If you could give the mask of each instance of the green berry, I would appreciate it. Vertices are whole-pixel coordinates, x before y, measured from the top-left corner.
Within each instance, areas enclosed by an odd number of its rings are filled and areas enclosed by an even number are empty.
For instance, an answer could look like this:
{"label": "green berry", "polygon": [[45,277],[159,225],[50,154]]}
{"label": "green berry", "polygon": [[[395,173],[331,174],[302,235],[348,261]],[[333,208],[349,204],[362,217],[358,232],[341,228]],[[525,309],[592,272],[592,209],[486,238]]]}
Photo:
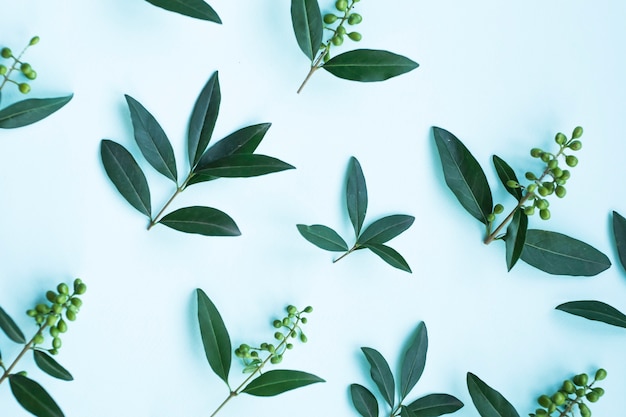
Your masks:
{"label": "green berry", "polygon": [[509,180],[506,182],[506,186],[510,188],[519,188],[520,186],[518,182],[514,180]]}
{"label": "green berry", "polygon": [[23,94],[26,94],[30,92],[31,88],[29,84],[27,83],[22,83],[18,84],[18,86],[19,91]]}
{"label": "green berry", "polygon": [[81,282],[81,283],[76,286],[75,288],[75,292],[77,295],[81,295],[85,293],[87,289],[87,288],[86,284],[85,284]]}
{"label": "green berry", "polygon": [[55,304],[57,303],[53,304],[52,309],[51,309],[54,314],[60,314],[63,310],[63,305],[57,304]]}
{"label": "green berry", "polygon": [[566,136],[562,133],[560,132],[556,134],[555,141],[557,144],[561,145],[565,144],[565,143],[567,140]]}
{"label": "green berry", "polygon": [[37,78],[37,72],[35,70],[31,70],[28,74],[25,74],[26,78],[30,79],[28,80],[33,80]]}
{"label": "green berry", "polygon": [[586,373],[582,373],[575,376],[573,379],[574,384],[575,384],[580,387],[583,387],[587,385],[588,381],[588,376]]}
{"label": "green berry", "polygon": [[51,302],[55,302],[57,295],[55,292],[51,291],[47,291],[46,294],[46,299]]}
{"label": "green berry", "polygon": [[37,333],[33,339],[33,344],[37,345],[45,343],[44,342],[44,336],[39,333],[38,334]]}
{"label": "green berry", "polygon": [[44,304],[40,303],[41,304],[37,304],[36,309],[37,312],[43,314],[48,314],[50,311],[50,307]]}
{"label": "green berry", "polygon": [[557,197],[562,198],[566,195],[566,188],[560,185],[558,185],[555,190],[555,195],[556,193]]}
{"label": "green berry", "polygon": [[551,155],[548,153],[542,153],[541,157],[540,157],[543,162],[548,163],[551,159]]}
{"label": "green berry", "polygon": [[544,197],[548,195],[549,193],[549,189],[543,185],[538,188],[538,193],[542,196]]}
{"label": "green berry", "polygon": [[57,349],[61,348],[62,344],[62,340],[58,337],[54,338],[53,339],[52,344],[53,348]]}
{"label": "green berry", "polygon": [[344,38],[339,34],[336,35],[331,38],[332,45],[339,46],[343,44]]}
{"label": "green berry", "polygon": [[568,155],[566,158],[566,164],[570,167],[574,167],[578,164],[578,160],[576,156],[572,155]]}
{"label": "green berry", "polygon": [[348,2],[345,0],[337,0],[335,4],[336,9],[340,11],[344,12],[347,10],[348,6]]}
{"label": "green berry", "polygon": [[6,47],[5,47],[0,51],[0,55],[4,58],[8,58],[12,57],[12,52],[10,48]]}
{"label": "green berry", "polygon": [[560,406],[564,404],[565,402],[566,397],[561,392],[557,392],[551,397],[552,401],[555,405]]}
{"label": "green berry", "polygon": [[605,379],[607,375],[607,371],[605,369],[601,368],[596,371],[595,378],[596,381],[600,381]]}
{"label": "green berry", "polygon": [[249,353],[250,357],[254,358],[258,358],[258,352],[256,351],[252,351]]}
{"label": "green berry", "polygon": [[551,215],[549,209],[543,209],[542,211],[541,209],[539,213],[542,220],[546,220],[550,219]]}
{"label": "green berry", "polygon": [[39,41],[40,40],[39,36],[35,36],[32,38],[31,39],[29,43],[30,46],[36,45]]}
{"label": "green berry", "polygon": [[282,355],[276,355],[271,357],[270,362],[273,364],[278,364],[278,363],[282,362]]}
{"label": "green berry", "polygon": [[68,309],[66,312],[66,318],[71,321],[75,321],[76,319],[76,313],[73,311]]}
{"label": "green berry", "polygon": [[278,332],[277,331],[274,335],[275,339],[279,340],[283,340],[284,339],[284,335],[282,333]]}
{"label": "green berry", "polygon": [[54,315],[51,315],[47,317],[46,321],[46,325],[50,326],[54,326],[56,323],[58,319],[58,317]]}
{"label": "green berry", "polygon": [[52,355],[56,355],[58,354],[58,350],[56,349],[49,349],[48,352]]}
{"label": "green berry", "polygon": [[493,213],[491,213],[487,215],[487,221],[491,223],[495,221],[496,217]]}
{"label": "green berry", "polygon": [[542,210],[543,209],[547,209],[549,206],[549,202],[545,199],[541,199],[539,198],[535,200],[535,205],[538,209]]}
{"label": "green berry", "polygon": [[356,13],[352,13],[348,18],[348,24],[353,25],[354,25],[358,24],[362,22],[362,17],[360,14]]}
{"label": "green berry", "polygon": [[342,35],[346,35],[347,31],[345,27],[343,26],[339,26],[336,31],[338,34]]}
{"label": "green berry", "polygon": [[575,392],[577,397],[580,398],[582,398],[585,394],[585,389],[583,388],[577,388]]}
{"label": "green berry", "polygon": [[535,191],[537,187],[537,185],[535,184],[531,184],[526,187],[526,188],[529,193],[531,193]]}
{"label": "green berry", "polygon": [[547,165],[550,170],[552,170],[558,167],[558,161],[555,159],[553,159],[549,161]]}
{"label": "green berry", "polygon": [[552,170],[552,176],[556,179],[562,177],[563,171],[563,170],[557,167]]}
{"label": "green berry", "polygon": [[303,317],[302,316],[301,321],[302,324],[306,324],[308,321],[309,320],[305,317]]}
{"label": "green berry", "polygon": [[587,405],[583,403],[579,403],[579,410],[582,417],[589,417],[591,416],[591,412]]}
{"label": "green berry", "polygon": [[36,323],[40,325],[43,324],[44,320],[45,320],[45,316],[38,314],[35,318]]}
{"label": "green berry", "polygon": [[67,295],[69,294],[69,290],[68,285],[64,283],[60,283],[57,287],[57,289],[60,294],[64,294]]}
{"label": "green berry", "polygon": [[598,401],[600,397],[599,396],[596,392],[591,391],[586,394],[586,399],[590,402],[594,403]]}
{"label": "green berry", "polygon": [[582,148],[582,144],[580,141],[576,140],[574,140],[568,145],[571,150],[576,151],[580,150]]}
{"label": "green berry", "polygon": [[297,313],[297,308],[295,306],[291,305],[290,305],[286,307],[286,309],[287,313],[293,315]]}
{"label": "green berry", "polygon": [[26,311],[27,316],[32,317],[36,317],[37,315],[37,311],[34,309],[30,309]]}
{"label": "green berry", "polygon": [[533,206],[529,206],[524,208],[524,214],[528,215],[526,216],[531,216],[533,215],[535,211],[535,207]]}
{"label": "green berry", "polygon": [[502,204],[497,204],[494,206],[493,213],[496,214],[501,214],[504,210],[504,208]]}
{"label": "green berry", "polygon": [[526,172],[525,174],[525,178],[531,181],[535,180],[537,179],[534,173],[530,172]]}
{"label": "green berry", "polygon": [[4,65],[0,65],[0,75],[4,75],[6,74],[8,70],[6,66]]}
{"label": "green berry", "polygon": [[530,155],[535,158],[540,158],[543,153],[543,151],[539,148],[532,148],[530,152]]}
{"label": "green berry", "polygon": [[33,71],[32,66],[28,63],[22,63],[20,66],[20,71],[25,75],[26,75],[32,71]]}
{"label": "green berry", "polygon": [[56,297],[54,302],[57,304],[64,304],[67,302],[68,298],[69,297],[65,294],[58,294]]}
{"label": "green berry", "polygon": [[543,409],[537,409],[535,413],[536,416],[539,417],[543,417],[548,415],[547,411]]}
{"label": "green berry", "polygon": [[350,32],[348,35],[348,37],[352,40],[356,42],[358,42],[362,40],[362,35],[358,32]]}
{"label": "green berry", "polygon": [[67,324],[63,319],[60,319],[56,326],[61,334],[67,332],[68,329]]}
{"label": "green berry", "polygon": [[275,347],[273,344],[269,344],[267,347],[267,351],[271,353],[275,353],[276,348]]}
{"label": "green berry", "polygon": [[573,383],[569,380],[567,380],[563,382],[562,390],[569,394],[573,394],[575,391],[575,387]]}
{"label": "green berry", "polygon": [[77,297],[72,297],[70,301],[72,305],[73,305],[78,308],[82,306],[82,301],[81,299]]}
{"label": "green berry", "polygon": [[605,392],[603,388],[599,387],[596,387],[591,390],[596,393],[599,397],[603,396]]}
{"label": "green berry", "polygon": [[294,345],[291,343],[287,343],[286,346],[287,349],[293,349]]}
{"label": "green berry", "polygon": [[326,24],[331,24],[337,21],[338,17],[336,15],[332,14],[326,14],[323,19]]}
{"label": "green berry", "polygon": [[284,318],[282,321],[282,325],[284,326],[288,326],[292,323],[291,322],[289,318]]}
{"label": "green berry", "polygon": [[552,405],[551,403],[547,410],[548,413],[551,414],[555,411],[557,407],[556,404],[552,403]]}
{"label": "green berry", "polygon": [[300,334],[300,339],[302,343],[306,343],[308,340],[308,339],[305,334]]}
{"label": "green berry", "polygon": [[538,404],[543,407],[547,408],[548,407],[552,404],[552,401],[549,396],[545,395],[541,395],[538,399]]}
{"label": "green berry", "polygon": [[573,131],[572,137],[573,139],[577,139],[581,137],[583,133],[583,128],[579,126],[577,126]]}
{"label": "green berry", "polygon": [[52,337],[58,337],[60,333],[57,327],[55,326],[53,327],[51,327],[49,332]]}
{"label": "green berry", "polygon": [[282,327],[282,321],[280,320],[274,320],[273,323],[273,327],[278,329],[278,328]]}

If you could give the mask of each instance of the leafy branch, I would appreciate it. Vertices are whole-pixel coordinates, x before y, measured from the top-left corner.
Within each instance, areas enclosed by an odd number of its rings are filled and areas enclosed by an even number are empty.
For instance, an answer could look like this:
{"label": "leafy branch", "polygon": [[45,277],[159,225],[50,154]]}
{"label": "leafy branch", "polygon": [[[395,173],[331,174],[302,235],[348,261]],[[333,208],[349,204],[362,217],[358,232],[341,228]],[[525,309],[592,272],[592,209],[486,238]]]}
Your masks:
{"label": "leafy branch", "polygon": [[368,202],[368,197],[365,179],[359,162],[355,157],[351,157],[348,168],[346,191],[346,202],[348,213],[354,229],[356,240],[353,246],[349,247],[344,239],[334,230],[327,226],[317,224],[311,225],[297,224],[298,231],[305,239],[322,249],[329,251],[345,252],[332,262],[336,262],[353,252],[360,249],[368,249],[392,266],[407,272],[411,272],[409,265],[396,250],[384,244],[408,229],[414,222],[414,216],[396,214],[387,216],[377,220],[362,231],[362,228],[366,214]]}
{"label": "leafy branch", "polygon": [[[348,32],[345,25],[355,26],[362,22],[362,15],[353,12],[355,4],[361,0],[336,0],[335,5],[336,13],[327,13],[323,19],[317,0],[291,0],[291,7],[292,24],[297,42],[301,50],[311,61],[310,70],[299,88],[297,93],[300,93],[313,74],[321,68],[340,78],[356,81],[367,82],[383,81],[410,71],[418,67],[417,63],[403,56],[384,50],[358,49],[330,57],[331,48],[342,45],[345,37],[357,42],[362,39],[362,35],[355,31]],[[324,30],[330,32],[329,38],[324,42]]]}
{"label": "leafy branch", "polygon": [[148,230],[158,223],[179,231],[210,236],[238,236],[240,232],[234,220],[224,212],[210,207],[195,206],[182,208],[165,215],[167,209],[177,196],[193,184],[210,181],[220,178],[253,177],[295,168],[293,166],[275,158],[254,153],[272,124],[266,123],[245,127],[227,136],[207,149],[217,120],[221,98],[218,76],[216,71],[210,78],[199,95],[192,112],[188,132],[188,158],[190,169],[183,180],[179,183],[176,159],[169,139],[153,115],[131,96],[126,96],[134,131],[135,140],[143,156],[154,169],[175,184],[174,192],[163,206],[153,216],[149,186],[145,175],[132,155],[125,147],[111,140],[101,140],[101,156],[105,171],[122,196],[136,209],[149,218]]}
{"label": "leafy branch", "polygon": [[202,0],[145,0],[149,3],[160,8],[187,16],[220,24],[222,23],[221,19],[212,7]]}
{"label": "leafy branch", "polygon": [[433,127],[434,138],[441,161],[446,183],[463,207],[475,218],[485,224],[486,230],[485,245],[497,240],[505,241],[507,269],[510,271],[519,259],[549,274],[583,276],[594,276],[610,267],[611,263],[605,255],[588,244],[563,234],[544,230],[528,229],[528,217],[538,211],[541,219],[548,220],[551,216],[547,197],[553,194],[562,199],[566,194],[565,185],[571,175],[569,169],[559,168],[559,159],[563,160],[570,169],[578,164],[578,158],[574,155],[565,152],[581,150],[582,144],[579,139],[582,134],[582,128],[576,126],[570,140],[562,133],[556,134],[555,141],[560,148],[554,154],[534,147],[531,151],[531,156],[541,160],[545,165],[538,175],[529,171],[524,175],[531,183],[525,186],[521,185],[514,171],[503,159],[494,155],[493,162],[499,178],[505,188],[517,201],[510,213],[496,226],[496,216],[504,212],[503,204],[493,204],[491,190],[481,166],[462,142],[451,133],[439,127]]}
{"label": "leafy branch", "polygon": [[[380,393],[389,407],[388,417],[435,417],[455,412],[463,407],[463,403],[454,396],[447,394],[430,394],[416,400],[407,405],[402,404],[421,377],[425,367],[428,344],[427,330],[424,323],[420,322],[417,328],[415,337],[410,343],[405,353],[401,364],[400,377],[395,379],[386,359],[375,349],[363,347],[361,349],[370,365],[370,374]],[[367,388],[358,384],[351,384],[350,391],[353,405],[362,417],[379,416],[379,405],[375,395]],[[396,402],[396,384],[398,389],[399,401]]]}
{"label": "leafy branch", "polygon": [[[63,417],[63,413],[57,404],[41,385],[28,377],[24,371],[15,371],[16,367],[28,352],[32,352],[35,363],[42,371],[53,377],[66,381],[73,381],[73,376],[50,355],[57,355],[62,345],[61,334],[67,332],[69,326],[65,320],[74,321],[82,303],[80,296],[86,292],[86,285],[79,279],[75,279],[73,285],[73,292],[64,282],[58,285],[56,291],[48,291],[45,296],[49,303],[38,303],[35,308],[27,310],[27,315],[35,320],[38,330],[28,341],[22,331],[12,318],[0,307],[0,327],[12,342],[25,345],[13,361],[5,363],[0,354],[0,367],[2,371],[0,378],[0,384],[8,380],[12,392],[15,398],[22,407],[37,417]],[[41,347],[46,341],[46,329],[52,338],[50,349]]]}

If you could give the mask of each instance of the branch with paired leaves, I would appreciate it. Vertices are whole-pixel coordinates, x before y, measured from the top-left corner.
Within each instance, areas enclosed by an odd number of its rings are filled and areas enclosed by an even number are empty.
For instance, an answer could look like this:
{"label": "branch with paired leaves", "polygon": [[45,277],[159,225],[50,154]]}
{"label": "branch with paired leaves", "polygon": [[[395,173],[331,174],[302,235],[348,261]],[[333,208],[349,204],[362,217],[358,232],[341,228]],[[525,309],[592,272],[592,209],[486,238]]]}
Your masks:
{"label": "branch with paired leaves", "polygon": [[[593,385],[606,378],[607,372],[601,368],[596,371],[594,380],[590,382],[589,377],[585,372],[564,381],[560,388],[551,395],[543,394],[537,400],[539,406],[534,413],[529,413],[529,417],[575,417],[577,411],[581,417],[591,417],[591,412],[587,402],[595,404],[604,394],[604,389]],[[467,386],[474,405],[482,417],[492,417],[496,416],[507,417],[519,417],[518,413],[510,402],[500,393],[488,385],[477,376],[467,372]]]}
{"label": "branch with paired leaves", "polygon": [[[0,110],[0,128],[6,129],[22,127],[35,123],[47,117],[61,108],[71,100],[72,95],[62,97],[39,99],[28,99],[19,101]],[[37,73],[30,63],[24,61],[22,58],[27,49],[31,46],[35,45],[39,42],[40,38],[35,35],[29,42],[25,48],[16,56],[9,47],[3,47],[0,51],[0,56],[9,61],[6,66],[4,63],[0,64],[0,99],[1,97],[2,89],[11,84],[15,85],[22,94],[27,94],[31,91],[31,87],[27,80],[35,80],[37,77]]]}
{"label": "branch with paired leaves", "polygon": [[[362,23],[362,15],[353,12],[355,4],[361,0],[336,0],[335,5],[336,12],[326,14],[323,18],[317,0],[291,0],[291,7],[292,24],[297,42],[301,50],[311,61],[310,70],[298,91],[299,94],[313,74],[321,68],[340,78],[354,81],[369,82],[383,81],[408,72],[418,67],[417,63],[406,57],[383,50],[359,49],[343,53],[331,58],[330,54],[332,47],[342,45],[345,37],[353,41],[361,41],[362,35],[358,32],[352,31],[348,33],[345,24],[352,26]],[[328,39],[324,42],[324,30],[330,32]]]}
{"label": "branch with paired leaves", "polygon": [[390,265],[407,272],[411,272],[409,265],[399,253],[385,243],[408,229],[414,223],[414,217],[400,214],[390,215],[377,220],[362,230],[368,203],[368,197],[365,179],[360,164],[356,158],[351,157],[348,168],[346,191],[346,203],[349,216],[353,226],[356,238],[354,245],[350,249],[342,237],[334,230],[327,226],[317,224],[311,225],[297,224],[298,231],[304,238],[318,247],[327,251],[346,252],[332,262],[336,262],[353,252],[362,249],[369,249]]}
{"label": "branch with paired leaves", "polygon": [[202,0],[145,0],[149,3],[160,8],[194,18],[214,22],[220,24],[222,23],[221,19],[212,7]]}
{"label": "branch with paired leaves", "polygon": [[308,322],[306,315],[314,310],[309,306],[301,311],[291,305],[286,307],[286,316],[279,320],[274,320],[273,326],[276,330],[273,342],[260,344],[257,348],[246,344],[242,344],[234,350],[234,354],[243,361],[244,368],[243,372],[249,374],[236,388],[232,388],[229,379],[233,352],[230,337],[219,311],[203,290],[196,289],[197,296],[198,320],[201,336],[206,357],[213,371],[228,386],[229,394],[211,415],[213,417],[232,399],[243,393],[250,395],[264,397],[276,395],[315,383],[326,382],[313,374],[294,370],[272,370],[262,373],[263,368],[269,363],[276,364],[281,362],[286,351],[293,349],[293,340],[298,339],[304,343],[308,340],[300,327]]}
{"label": "branch with paired leaves", "polygon": [[475,218],[485,224],[486,230],[485,245],[497,240],[505,241],[507,269],[510,271],[519,259],[547,273],[558,275],[593,276],[609,268],[611,264],[607,256],[593,247],[581,241],[560,233],[535,229],[528,229],[528,218],[537,211],[543,220],[548,220],[550,216],[548,196],[555,195],[562,199],[566,193],[565,185],[570,176],[570,170],[559,168],[559,161],[564,160],[569,168],[577,165],[579,159],[569,151],[577,151],[583,146],[579,140],[583,128],[576,127],[570,140],[564,134],[558,133],[555,138],[558,149],[554,154],[534,147],[530,152],[532,157],[540,160],[544,165],[537,174],[529,171],[524,175],[530,183],[525,186],[521,185],[514,171],[503,159],[494,155],[493,162],[498,176],[508,193],[515,198],[516,204],[502,222],[496,223],[497,216],[505,211],[502,204],[493,204],[491,190],[481,166],[461,141],[447,130],[433,126],[434,137],[441,162],[446,183],[463,207]]}
{"label": "branch with paired leaves", "polygon": [[[28,377],[24,371],[16,371],[16,367],[21,359],[28,353],[32,352],[35,364],[45,373],[60,380],[69,381],[73,380],[73,376],[50,355],[58,355],[62,345],[61,335],[68,330],[67,320],[74,321],[82,304],[80,296],[86,292],[86,286],[79,278],[73,281],[73,291],[64,282],[57,286],[56,291],[49,290],[46,294],[47,302],[39,303],[34,308],[27,311],[27,315],[35,320],[39,330],[28,340],[16,322],[0,307],[0,327],[11,341],[25,346],[12,362],[5,362],[0,353],[0,385],[7,379],[12,392],[15,398],[22,407],[37,417],[64,417],[63,413],[57,404],[41,385]],[[52,338],[49,348],[44,348],[47,334]]]}
{"label": "branch with paired leaves", "polygon": [[133,156],[125,147],[111,140],[101,140],[101,156],[105,171],[122,196],[135,208],[149,218],[148,230],[158,223],[179,231],[210,236],[236,236],[241,234],[234,220],[224,212],[210,207],[195,206],[182,208],[168,214],[164,213],[177,196],[191,185],[222,178],[252,177],[292,169],[293,166],[275,158],[254,153],[270,127],[270,122],[245,127],[227,136],[207,149],[217,120],[221,97],[218,76],[216,71],[210,78],[198,97],[192,112],[188,130],[188,157],[190,169],[183,180],[179,182],[176,160],[170,141],[156,119],[137,101],[130,96],[126,96],[133,126],[136,143],[148,163],[157,171],[175,184],[175,190],[161,209],[153,215],[149,188],[146,177]]}
{"label": "branch with paired leaves", "polygon": [[[425,367],[428,344],[427,330],[424,323],[420,322],[417,328],[415,336],[409,345],[402,360],[399,378],[395,378],[385,358],[375,349],[363,347],[361,349],[370,365],[370,374],[384,400],[389,407],[389,411],[384,414],[390,417],[435,417],[455,412],[463,407],[463,403],[454,396],[447,394],[430,394],[420,398],[406,405],[402,404],[421,377]],[[351,384],[350,391],[353,404],[360,415],[364,417],[377,417],[379,413],[379,405],[375,395],[367,388],[358,384]],[[396,402],[396,384],[398,389],[399,401]]]}

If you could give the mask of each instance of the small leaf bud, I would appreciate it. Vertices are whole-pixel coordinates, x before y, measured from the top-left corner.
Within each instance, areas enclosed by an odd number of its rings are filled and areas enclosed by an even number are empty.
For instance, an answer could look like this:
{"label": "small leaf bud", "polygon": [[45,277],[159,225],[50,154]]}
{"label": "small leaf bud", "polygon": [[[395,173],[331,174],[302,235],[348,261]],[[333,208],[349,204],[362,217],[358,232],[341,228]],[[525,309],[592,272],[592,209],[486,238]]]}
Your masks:
{"label": "small leaf bud", "polygon": [[579,126],[578,126],[574,128],[572,136],[573,139],[577,139],[581,137],[583,133],[583,128]]}

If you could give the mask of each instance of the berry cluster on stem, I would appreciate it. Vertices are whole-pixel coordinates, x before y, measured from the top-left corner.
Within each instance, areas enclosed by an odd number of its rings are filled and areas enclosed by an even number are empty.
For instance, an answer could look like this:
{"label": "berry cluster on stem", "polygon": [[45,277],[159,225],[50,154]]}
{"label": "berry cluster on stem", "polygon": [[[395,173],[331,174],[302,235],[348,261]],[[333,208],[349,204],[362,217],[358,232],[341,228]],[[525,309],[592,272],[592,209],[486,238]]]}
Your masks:
{"label": "berry cluster on stem", "polygon": [[12,62],[8,67],[4,64],[0,64],[0,84],[0,90],[8,83],[15,84],[21,93],[26,94],[30,92],[31,88],[29,82],[21,82],[11,77],[15,71],[19,71],[23,76],[29,80],[33,80],[37,78],[37,73],[28,62],[21,61],[23,55],[29,47],[39,43],[39,37],[36,36],[31,39],[29,43],[18,56],[15,56],[10,48],[5,47],[0,50],[0,55],[2,58],[12,60]]}

